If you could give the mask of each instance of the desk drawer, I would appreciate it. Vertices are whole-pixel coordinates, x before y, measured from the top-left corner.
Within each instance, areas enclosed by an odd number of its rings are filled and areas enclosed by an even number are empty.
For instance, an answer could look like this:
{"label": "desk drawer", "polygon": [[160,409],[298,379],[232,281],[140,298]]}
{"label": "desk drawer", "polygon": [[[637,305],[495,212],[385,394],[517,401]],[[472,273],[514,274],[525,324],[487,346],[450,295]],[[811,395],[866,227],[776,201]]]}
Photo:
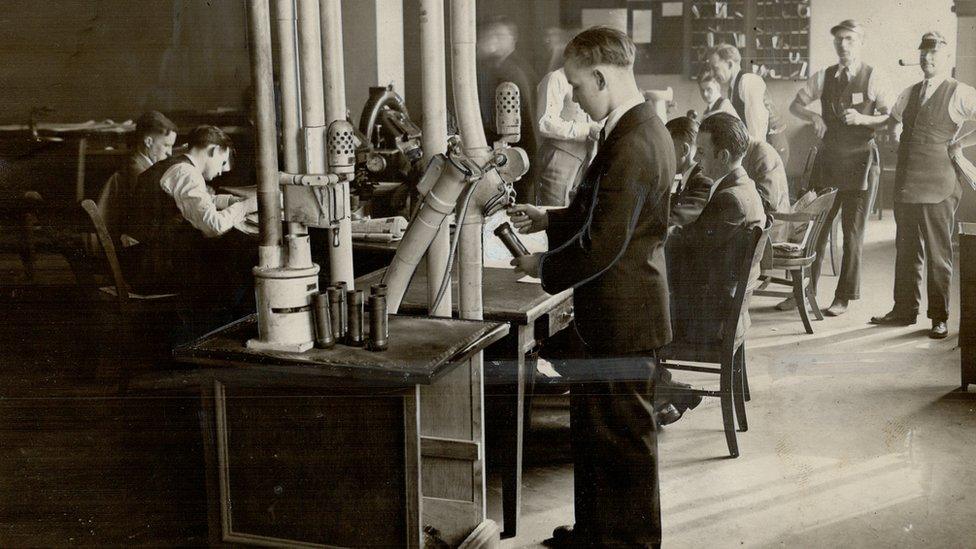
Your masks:
{"label": "desk drawer", "polygon": [[574,314],[573,300],[570,298],[555,306],[548,314],[548,324],[547,337],[550,337],[569,326],[573,320]]}

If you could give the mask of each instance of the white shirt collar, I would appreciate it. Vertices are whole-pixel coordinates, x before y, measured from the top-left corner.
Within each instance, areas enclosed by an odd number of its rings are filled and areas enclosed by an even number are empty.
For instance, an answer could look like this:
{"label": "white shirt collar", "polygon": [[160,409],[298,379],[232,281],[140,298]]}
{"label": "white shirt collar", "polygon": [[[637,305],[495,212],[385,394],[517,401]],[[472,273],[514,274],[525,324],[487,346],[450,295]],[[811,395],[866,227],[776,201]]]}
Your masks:
{"label": "white shirt collar", "polygon": [[862,61],[859,60],[854,63],[846,67],[842,64],[838,64],[838,75],[842,73],[846,69],[851,80],[857,76],[863,65]]}
{"label": "white shirt collar", "polygon": [[930,79],[926,79],[928,85],[926,93],[930,93],[933,91],[945,81],[949,78],[949,75],[945,73],[940,73]]}
{"label": "white shirt collar", "polygon": [[624,114],[634,107],[644,102],[646,100],[640,95],[635,95],[635,96],[626,101],[610,112],[606,118],[604,125],[604,133],[605,137],[608,137]]}

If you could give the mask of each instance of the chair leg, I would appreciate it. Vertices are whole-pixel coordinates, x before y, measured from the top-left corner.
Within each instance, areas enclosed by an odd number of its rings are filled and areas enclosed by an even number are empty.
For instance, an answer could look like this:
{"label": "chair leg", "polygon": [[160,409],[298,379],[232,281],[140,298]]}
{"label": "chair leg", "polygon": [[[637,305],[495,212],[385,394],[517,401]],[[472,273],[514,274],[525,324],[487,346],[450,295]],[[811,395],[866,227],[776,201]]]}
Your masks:
{"label": "chair leg", "polygon": [[733,384],[733,370],[732,363],[734,359],[728,355],[724,360],[721,368],[720,395],[722,414],[725,434],[729,451],[731,457],[735,458],[739,456],[735,426],[733,398],[734,389]]}
{"label": "chair leg", "polygon": [[750,393],[748,377],[746,365],[746,357],[745,344],[743,343],[740,347],[738,358],[739,360],[739,368],[741,372],[743,393],[744,401],[751,401],[751,395]]}
{"label": "chair leg", "polygon": [[841,261],[839,249],[839,245],[840,233],[839,229],[840,225],[840,217],[839,215],[834,218],[830,228],[829,241],[830,262],[833,276],[839,276],[841,268]]}
{"label": "chair leg", "polygon": [[806,284],[805,291],[810,306],[812,310],[814,315],[819,322],[825,319],[820,308],[817,301],[815,292],[811,280],[811,283]]}
{"label": "chair leg", "polygon": [[793,288],[794,298],[797,308],[806,331],[809,334],[813,334],[814,332],[808,315],[804,292],[804,269],[790,270]]}
{"label": "chair leg", "polygon": [[741,367],[743,350],[741,347],[734,353],[732,361],[733,391],[733,399],[735,410],[735,414],[739,427],[739,431],[744,432],[748,430],[748,425],[745,407],[744,396],[744,387]]}

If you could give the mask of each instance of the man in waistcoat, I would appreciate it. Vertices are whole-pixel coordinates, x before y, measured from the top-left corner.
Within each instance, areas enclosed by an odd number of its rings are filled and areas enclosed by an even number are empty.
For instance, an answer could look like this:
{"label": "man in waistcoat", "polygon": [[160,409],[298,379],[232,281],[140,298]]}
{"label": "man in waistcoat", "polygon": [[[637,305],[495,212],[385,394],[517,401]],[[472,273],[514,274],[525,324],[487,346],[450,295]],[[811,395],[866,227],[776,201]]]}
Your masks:
{"label": "man in waistcoat", "polygon": [[948,335],[947,325],[949,293],[952,271],[952,252],[951,237],[955,214],[962,192],[950,156],[950,149],[959,146],[953,142],[963,122],[976,120],[976,89],[949,77],[952,66],[947,43],[941,32],[929,32],[923,35],[919,48],[919,58],[924,80],[904,90],[893,107],[892,118],[902,123],[895,186],[896,253],[893,309],[885,315],[871,318],[871,323],[887,325],[910,325],[915,323],[920,299],[921,269],[924,256],[927,273],[927,314],[932,323],[930,338],[941,339]]}
{"label": "man in waistcoat", "polygon": [[218,195],[206,184],[229,169],[230,138],[217,127],[201,126],[189,133],[187,152],[156,163],[140,175],[134,194],[132,222],[128,230],[140,243],[133,252],[133,285],[140,291],[173,291],[197,293],[214,284],[227,282],[223,275],[238,277],[241,273],[215,272],[223,266],[217,258],[221,248],[233,247],[229,241],[214,243],[210,239],[226,234],[257,208],[255,197],[244,200],[228,195]]}
{"label": "man in waistcoat", "polygon": [[[880,173],[880,154],[875,139],[875,128],[887,122],[892,99],[882,75],[861,60],[864,31],[863,26],[855,20],[845,20],[834,26],[831,31],[839,63],[819,71],[809,78],[805,86],[799,90],[790,107],[790,112],[813,125],[818,137],[822,139],[811,179],[811,186],[817,191],[831,187],[838,189],[837,197],[826,221],[829,226],[840,213],[843,235],[843,255],[841,271],[833,302],[823,313],[829,316],[837,316],[845,313],[851,301],[859,299],[859,291],[862,247],[867,218],[871,207],[870,200],[876,194]],[[812,268],[813,287],[816,291],[829,233],[825,230],[818,244],[818,257]],[[820,114],[807,108],[817,100],[820,104]]]}
{"label": "man in waistcoat", "polygon": [[725,89],[727,96],[738,116],[745,124],[752,138],[759,141],[766,141],[776,149],[783,161],[783,166],[788,166],[790,151],[785,131],[787,126],[773,103],[764,80],[760,75],[743,72],[741,66],[742,59],[739,51],[734,45],[722,44],[711,49],[706,56],[706,61],[712,73]]}

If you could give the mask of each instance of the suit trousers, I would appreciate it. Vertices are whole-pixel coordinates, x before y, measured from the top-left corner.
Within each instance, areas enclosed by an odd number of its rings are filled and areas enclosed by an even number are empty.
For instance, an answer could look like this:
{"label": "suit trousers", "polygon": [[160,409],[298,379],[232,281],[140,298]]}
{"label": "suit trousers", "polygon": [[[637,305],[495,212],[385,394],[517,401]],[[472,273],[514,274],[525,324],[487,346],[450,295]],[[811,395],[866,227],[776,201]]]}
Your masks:
{"label": "suit trousers", "polygon": [[[841,214],[841,226],[843,237],[843,253],[840,273],[835,295],[836,299],[859,300],[860,273],[863,243],[867,220],[871,207],[870,201],[873,194],[873,189],[863,190],[838,191],[833,206],[827,216],[824,227],[817,244],[817,257],[811,269],[812,286],[816,292],[820,277],[830,235],[830,229],[837,215]],[[872,187],[879,185],[877,178],[872,178]]]}
{"label": "suit trousers", "polygon": [[657,361],[652,351],[639,356],[614,357],[608,361],[600,357],[592,357],[597,364],[612,362],[624,368],[612,368],[618,372],[627,371],[628,375],[610,375],[607,379],[572,383],[570,401],[572,449],[574,464],[575,532],[587,546],[640,547],[660,547],[662,533],[657,458],[656,426],[654,420],[654,392]]}
{"label": "suit trousers", "polygon": [[894,311],[899,315],[915,317],[919,310],[922,263],[925,259],[927,286],[927,316],[934,321],[947,321],[953,262],[951,238],[955,213],[959,203],[959,192],[936,204],[920,204],[896,203],[894,209],[896,224],[896,252],[894,298]]}
{"label": "suit trousers", "polygon": [[583,160],[572,154],[546,141],[540,148],[536,158],[538,169],[538,176],[536,180],[535,201],[536,205],[564,207],[570,203],[570,194],[576,187],[582,174]]}

